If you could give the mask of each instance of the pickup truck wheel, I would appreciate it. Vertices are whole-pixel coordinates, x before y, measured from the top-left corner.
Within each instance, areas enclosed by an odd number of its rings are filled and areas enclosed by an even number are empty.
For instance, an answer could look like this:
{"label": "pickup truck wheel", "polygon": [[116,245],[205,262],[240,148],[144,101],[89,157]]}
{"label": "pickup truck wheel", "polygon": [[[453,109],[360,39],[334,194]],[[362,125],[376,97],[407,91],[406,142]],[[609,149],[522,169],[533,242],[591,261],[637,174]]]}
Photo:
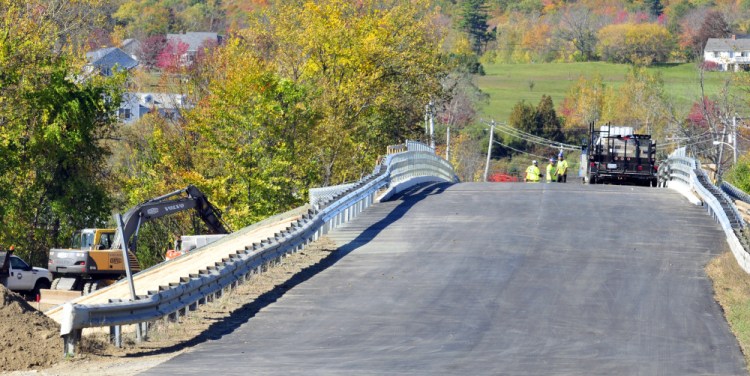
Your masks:
{"label": "pickup truck wheel", "polygon": [[50,289],[56,290],[58,287],[59,282],[60,284],[61,279],[62,278],[56,278],[52,281]]}

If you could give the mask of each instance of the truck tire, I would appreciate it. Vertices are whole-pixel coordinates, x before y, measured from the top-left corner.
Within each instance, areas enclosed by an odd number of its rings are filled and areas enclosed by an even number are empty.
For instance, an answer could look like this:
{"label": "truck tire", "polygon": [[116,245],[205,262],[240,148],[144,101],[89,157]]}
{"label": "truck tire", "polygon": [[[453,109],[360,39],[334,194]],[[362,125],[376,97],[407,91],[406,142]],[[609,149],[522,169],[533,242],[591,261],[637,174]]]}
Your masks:
{"label": "truck tire", "polygon": [[84,283],[82,290],[83,295],[87,295],[90,293],[91,289],[91,282],[88,282]]}
{"label": "truck tire", "polygon": [[92,281],[84,284],[82,292],[83,292],[83,295],[88,295],[93,292],[97,290],[103,286],[98,282],[100,281]]}
{"label": "truck tire", "polygon": [[54,278],[51,284],[51,286],[50,288],[54,290],[57,290],[59,284],[61,280],[61,278]]}

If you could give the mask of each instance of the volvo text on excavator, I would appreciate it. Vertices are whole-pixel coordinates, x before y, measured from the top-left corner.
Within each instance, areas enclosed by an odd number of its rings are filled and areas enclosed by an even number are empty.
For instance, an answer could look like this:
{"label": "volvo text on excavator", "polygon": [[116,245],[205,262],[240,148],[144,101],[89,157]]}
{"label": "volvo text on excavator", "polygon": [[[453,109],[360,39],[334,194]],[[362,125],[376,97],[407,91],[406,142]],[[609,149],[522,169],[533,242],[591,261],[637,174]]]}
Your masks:
{"label": "volvo text on excavator", "polygon": [[227,234],[232,231],[221,219],[221,212],[211,204],[203,193],[193,185],[186,188],[146,201],[132,208],[123,215],[123,229],[122,236],[114,229],[86,229],[75,232],[69,249],[51,249],[49,256],[49,270],[56,276],[52,283],[52,289],[65,290],[81,290],[86,294],[112,283],[126,275],[126,265],[123,259],[122,245],[127,244],[129,263],[133,273],[140,271],[140,266],[135,256],[139,229],[142,224],[151,220],[187,210],[194,209],[213,234]]}

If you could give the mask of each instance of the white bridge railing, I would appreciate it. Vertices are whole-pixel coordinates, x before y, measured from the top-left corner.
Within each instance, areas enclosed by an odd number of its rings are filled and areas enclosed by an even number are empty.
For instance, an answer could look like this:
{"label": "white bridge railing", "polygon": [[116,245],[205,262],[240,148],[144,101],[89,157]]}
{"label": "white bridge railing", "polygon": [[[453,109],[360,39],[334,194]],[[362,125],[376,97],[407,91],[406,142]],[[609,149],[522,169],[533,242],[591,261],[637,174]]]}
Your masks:
{"label": "white bridge railing", "polygon": [[436,155],[433,150],[424,144],[408,141],[405,146],[388,148],[398,153],[389,155],[375,168],[374,172],[355,183],[333,188],[325,188],[313,194],[315,201],[312,209],[284,231],[259,243],[250,245],[228,256],[227,260],[197,273],[181,277],[180,282],[164,286],[136,300],[113,301],[109,303],[84,305],[67,303],[63,308],[61,331],[66,355],[74,354],[83,329],[93,327],[109,327],[114,340],[119,341],[121,326],[135,324],[141,337],[146,333],[150,322],[183,314],[198,305],[214,299],[225,291],[248,279],[265,265],[276,262],[286,254],[295,252],[334,228],[352,219],[374,202],[378,193],[386,189],[385,196],[405,187],[427,181],[457,182],[458,179],[449,163]]}
{"label": "white bridge railing", "polygon": [[741,216],[733,202],[722,189],[712,184],[696,160],[685,155],[685,148],[681,148],[672,153],[665,164],[659,167],[667,169],[665,176],[666,181],[661,182],[664,186],[676,190],[695,203],[704,205],[709,213],[721,226],[725,233],[728,244],[739,265],[748,273],[750,273],[750,255],[739,240],[738,235],[746,226]]}

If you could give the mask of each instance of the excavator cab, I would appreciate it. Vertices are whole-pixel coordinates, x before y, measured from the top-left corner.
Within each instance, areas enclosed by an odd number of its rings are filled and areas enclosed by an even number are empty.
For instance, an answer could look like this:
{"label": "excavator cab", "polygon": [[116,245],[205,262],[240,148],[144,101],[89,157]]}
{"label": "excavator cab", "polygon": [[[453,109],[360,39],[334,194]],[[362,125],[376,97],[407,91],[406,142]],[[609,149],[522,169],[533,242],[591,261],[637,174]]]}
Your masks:
{"label": "excavator cab", "polygon": [[71,239],[70,249],[77,249],[85,251],[88,250],[100,250],[111,249],[115,233],[115,229],[83,229],[74,233]]}

